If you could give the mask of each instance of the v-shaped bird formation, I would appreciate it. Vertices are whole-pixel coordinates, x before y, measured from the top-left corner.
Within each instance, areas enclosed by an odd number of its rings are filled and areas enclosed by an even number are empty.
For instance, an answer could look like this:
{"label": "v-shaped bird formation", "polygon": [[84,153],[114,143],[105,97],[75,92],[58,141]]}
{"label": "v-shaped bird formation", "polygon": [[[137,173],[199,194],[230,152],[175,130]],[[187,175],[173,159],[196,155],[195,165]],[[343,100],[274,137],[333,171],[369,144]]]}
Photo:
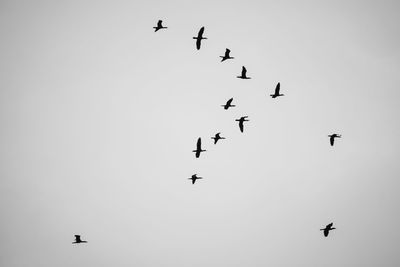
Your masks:
{"label": "v-shaped bird formation", "polygon": [[[205,27],[201,27],[196,37],[192,38],[196,40],[195,45],[197,50],[201,50],[202,40],[207,40],[207,37],[204,37]],[[195,153],[195,158],[200,158],[201,153],[208,151],[202,148],[202,142],[201,137],[198,137],[196,145],[196,149],[191,152]],[[240,132],[243,133],[244,131],[244,123],[250,121],[247,116],[243,116],[235,120],[238,124]],[[222,62],[233,59],[235,58],[230,55],[231,49],[226,48],[223,56],[219,56]],[[280,93],[280,82],[278,82],[273,93],[269,95],[274,99],[278,97],[284,96],[285,95]],[[247,80],[252,78],[247,75],[247,70],[245,66],[242,66],[241,74],[235,77],[240,79]],[[323,233],[325,237],[328,237],[330,231],[334,230],[333,223],[329,223],[325,228],[320,229]],[[237,106],[232,104],[233,100],[232,96],[225,104],[221,105],[225,111],[231,108]],[[158,20],[157,25],[153,28],[155,33],[156,32],[163,29],[168,29],[168,27],[163,26],[163,20]],[[220,140],[226,139],[225,137],[221,136],[221,132],[217,132],[212,138],[215,146]],[[335,134],[328,135],[330,144],[332,147],[334,144],[335,138],[341,138],[342,136],[338,134],[334,133]],[[81,239],[80,235],[75,235],[75,240],[73,244],[87,243],[88,242]],[[194,174],[188,179],[191,180],[193,185],[195,184],[197,180],[204,178],[196,175],[198,174]]]}

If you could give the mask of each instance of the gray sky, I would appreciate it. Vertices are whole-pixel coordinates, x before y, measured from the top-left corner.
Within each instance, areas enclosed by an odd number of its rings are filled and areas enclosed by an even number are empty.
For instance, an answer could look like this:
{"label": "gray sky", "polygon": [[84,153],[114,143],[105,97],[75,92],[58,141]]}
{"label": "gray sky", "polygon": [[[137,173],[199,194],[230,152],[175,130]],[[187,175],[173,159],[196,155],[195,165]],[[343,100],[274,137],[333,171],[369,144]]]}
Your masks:
{"label": "gray sky", "polygon": [[[399,208],[399,89],[400,75],[399,3],[394,1],[204,1],[0,1],[0,146],[1,266],[352,266],[399,266],[398,242]],[[208,38],[197,52],[193,38],[203,25]],[[202,137],[206,152],[197,160],[192,152],[198,137]],[[332,221],[337,228],[327,239],[319,229]],[[242,135],[234,120],[245,115],[250,119]],[[225,111],[219,106],[232,96],[237,107]],[[344,136],[331,148],[327,135],[335,132]],[[219,56],[229,47],[234,60],[221,63]],[[282,98],[269,98],[277,82],[281,82]],[[210,137],[220,131],[227,139],[214,146]],[[169,29],[154,33],[152,28],[160,18]],[[237,80],[242,65],[246,66],[251,80]],[[88,244],[72,245],[73,234],[81,234]],[[193,186],[187,178],[195,173],[205,178]]]}

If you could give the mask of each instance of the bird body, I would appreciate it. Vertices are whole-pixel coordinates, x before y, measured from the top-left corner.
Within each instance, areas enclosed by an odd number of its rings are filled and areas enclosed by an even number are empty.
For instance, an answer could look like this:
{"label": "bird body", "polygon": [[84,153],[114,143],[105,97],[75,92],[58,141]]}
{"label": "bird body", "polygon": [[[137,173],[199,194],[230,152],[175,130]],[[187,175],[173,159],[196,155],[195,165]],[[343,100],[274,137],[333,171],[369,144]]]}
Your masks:
{"label": "bird body", "polygon": [[326,225],[326,227],[322,229],[319,230],[323,231],[325,237],[327,237],[329,233],[329,231],[336,229],[337,228],[332,227],[333,223],[329,223],[331,224]]}
{"label": "bird body", "polygon": [[276,86],[274,94],[269,95],[273,98],[279,97],[280,96],[284,96],[284,94],[280,94],[280,82],[278,82],[278,84]]}
{"label": "bird body", "polygon": [[196,180],[199,179],[204,179],[201,177],[197,177],[197,174],[193,174],[191,178],[187,178],[191,180],[192,180],[192,184],[195,184]]}
{"label": "bird body", "polygon": [[233,100],[233,98],[230,98],[226,103],[225,105],[220,105],[223,107],[224,107],[225,110],[229,109],[230,107],[234,107],[236,106],[231,104]]}
{"label": "bird body", "polygon": [[167,27],[162,26],[162,20],[159,20],[156,27],[152,27],[155,29],[155,33],[156,32],[161,29],[165,29],[169,28]]}
{"label": "bird body", "polygon": [[201,147],[201,138],[199,137],[197,141],[196,150],[191,151],[196,153],[195,154],[196,158],[199,158],[201,152],[207,151],[205,149],[204,151]]}
{"label": "bird body", "polygon": [[214,140],[214,144],[216,144],[219,140],[224,139],[225,139],[225,137],[221,137],[220,134],[221,133],[218,133],[213,137],[210,138]]}
{"label": "bird body", "polygon": [[249,117],[248,116],[244,116],[239,119],[234,120],[239,122],[239,128],[242,133],[244,129],[244,124],[242,123],[249,121],[249,120],[245,119]]}
{"label": "bird body", "polygon": [[204,27],[203,27],[199,30],[198,35],[197,37],[193,37],[193,39],[196,39],[196,46],[197,50],[199,50],[201,46],[201,41],[204,39],[208,39],[205,37],[203,37],[204,29]]}
{"label": "bird body", "polygon": [[242,68],[241,76],[237,76],[237,78],[244,79],[251,79],[251,78],[246,76],[247,70],[243,65]]}
{"label": "bird body", "polygon": [[221,62],[222,62],[228,59],[234,59],[234,57],[231,57],[230,54],[230,49],[226,48],[225,55],[223,56],[219,56],[222,58]]}
{"label": "bird body", "polygon": [[329,138],[330,136],[330,143],[332,147],[334,144],[334,139],[337,138],[341,138],[341,135],[335,134],[331,134],[333,135],[328,135]]}
{"label": "bird body", "polygon": [[73,244],[76,243],[87,243],[87,241],[85,241],[81,240],[80,235],[75,235],[75,242],[74,240]]}

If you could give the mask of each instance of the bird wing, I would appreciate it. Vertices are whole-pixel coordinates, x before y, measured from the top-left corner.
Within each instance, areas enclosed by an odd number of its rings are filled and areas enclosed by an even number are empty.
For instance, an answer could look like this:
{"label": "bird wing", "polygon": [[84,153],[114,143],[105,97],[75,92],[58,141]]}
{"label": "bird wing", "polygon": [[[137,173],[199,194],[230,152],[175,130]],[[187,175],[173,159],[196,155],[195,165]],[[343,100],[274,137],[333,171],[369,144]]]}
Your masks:
{"label": "bird wing", "polygon": [[330,138],[330,143],[332,147],[334,144],[334,138],[332,135]]}
{"label": "bird wing", "polygon": [[198,34],[198,38],[202,38],[203,32],[204,34],[204,27],[203,27],[199,30]]}
{"label": "bird wing", "polygon": [[280,84],[278,81],[278,85],[277,83],[275,90],[275,95],[279,95],[280,89]]}
{"label": "bird wing", "polygon": [[324,231],[324,236],[327,237],[329,233],[329,229],[327,228],[325,228]]}
{"label": "bird wing", "polygon": [[246,69],[243,65],[242,70],[242,75],[243,77],[246,76],[247,69],[246,71]]}
{"label": "bird wing", "polygon": [[197,143],[197,150],[201,150],[201,138],[198,138]]}
{"label": "bird wing", "polygon": [[197,50],[199,50],[201,45],[201,38],[197,38],[196,42],[196,46]]}

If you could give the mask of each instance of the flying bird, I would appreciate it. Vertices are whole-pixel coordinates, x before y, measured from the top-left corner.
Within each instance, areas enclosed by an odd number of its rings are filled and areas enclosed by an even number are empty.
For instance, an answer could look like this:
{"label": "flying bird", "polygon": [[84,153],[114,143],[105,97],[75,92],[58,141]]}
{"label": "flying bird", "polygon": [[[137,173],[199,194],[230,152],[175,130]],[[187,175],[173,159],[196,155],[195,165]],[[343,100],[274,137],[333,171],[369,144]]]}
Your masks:
{"label": "flying bird", "polygon": [[324,233],[323,231],[325,237],[327,237],[329,233],[329,231],[336,229],[337,228],[332,227],[333,223],[329,223],[331,224],[326,225],[326,227],[322,229],[319,230],[324,231]]}
{"label": "flying bird", "polygon": [[197,143],[196,150],[191,151],[196,153],[195,154],[196,158],[199,158],[201,152],[203,152],[207,150],[203,150],[201,147],[201,138],[199,137],[197,141]]}
{"label": "flying bird", "polygon": [[230,49],[226,48],[225,55],[223,56],[219,56],[222,58],[221,62],[222,62],[228,59],[234,59],[234,57],[231,57],[230,54]]}
{"label": "flying bird", "polygon": [[269,95],[273,98],[279,97],[280,96],[284,96],[284,94],[280,94],[280,82],[278,82],[278,84],[276,86],[274,94]]}
{"label": "flying bird", "polygon": [[75,235],[75,242],[73,242],[73,244],[76,243],[87,243],[87,241],[82,241],[80,237],[80,235]]}
{"label": "flying bird", "polygon": [[239,122],[239,127],[241,132],[243,132],[243,127],[244,127],[243,123],[248,121],[250,121],[245,119],[249,117],[248,116],[244,116],[239,119],[234,120]]}
{"label": "flying bird", "polygon": [[220,132],[216,134],[214,135],[216,136],[210,138],[214,140],[214,144],[216,144],[219,140],[224,139],[225,139],[225,137],[221,137],[220,134]]}
{"label": "flying bird", "polygon": [[167,27],[162,26],[162,20],[159,20],[156,27],[152,27],[155,29],[155,33],[156,32],[161,29],[165,29],[169,28]]}
{"label": "flying bird", "polygon": [[244,79],[251,79],[251,78],[246,76],[247,71],[245,67],[243,65],[242,68],[241,76],[237,76],[237,78]]}
{"label": "flying bird", "polygon": [[208,39],[205,37],[203,37],[204,29],[204,27],[203,27],[199,30],[198,35],[197,37],[193,37],[193,39],[196,39],[196,46],[197,50],[199,50],[201,46],[201,40],[204,39]]}
{"label": "flying bird", "polygon": [[226,103],[225,105],[220,105],[223,107],[224,107],[225,110],[229,109],[231,107],[235,107],[235,105],[231,105],[231,104],[233,100],[233,98],[230,98]]}
{"label": "flying bird", "polygon": [[187,178],[191,180],[192,180],[192,184],[195,184],[196,180],[199,179],[204,179],[201,177],[197,177],[197,174],[193,174],[191,178]]}
{"label": "flying bird", "polygon": [[329,138],[330,136],[330,143],[332,147],[334,144],[334,139],[337,138],[341,138],[341,135],[335,134],[331,134],[333,135],[328,135]]}

